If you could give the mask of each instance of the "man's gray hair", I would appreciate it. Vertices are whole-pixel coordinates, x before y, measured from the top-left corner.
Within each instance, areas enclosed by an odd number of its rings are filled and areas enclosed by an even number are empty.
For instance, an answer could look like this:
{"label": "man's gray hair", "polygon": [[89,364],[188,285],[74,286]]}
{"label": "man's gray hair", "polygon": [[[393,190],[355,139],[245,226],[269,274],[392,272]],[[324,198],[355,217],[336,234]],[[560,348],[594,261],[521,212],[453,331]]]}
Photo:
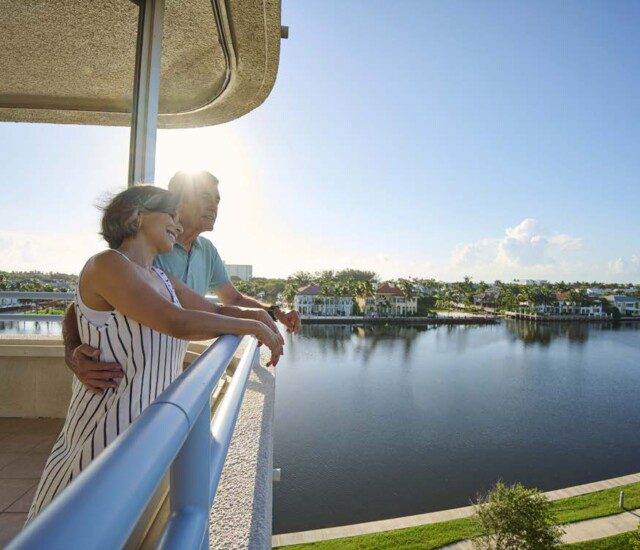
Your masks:
{"label": "man's gray hair", "polygon": [[202,185],[207,184],[217,187],[219,185],[219,181],[212,173],[205,171],[192,172],[180,171],[173,175],[168,184],[168,190],[177,195],[182,199],[186,196],[193,196],[194,191],[201,187]]}

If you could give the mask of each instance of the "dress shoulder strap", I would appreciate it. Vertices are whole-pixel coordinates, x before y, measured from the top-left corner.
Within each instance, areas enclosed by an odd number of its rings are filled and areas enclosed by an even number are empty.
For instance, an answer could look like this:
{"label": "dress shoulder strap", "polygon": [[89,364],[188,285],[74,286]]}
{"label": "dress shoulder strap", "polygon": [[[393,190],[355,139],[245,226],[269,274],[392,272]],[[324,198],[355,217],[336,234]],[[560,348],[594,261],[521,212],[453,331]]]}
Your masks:
{"label": "dress shoulder strap", "polygon": [[132,262],[132,260],[127,256],[123,253],[118,250],[114,249],[109,249],[114,252],[115,252],[125,258],[127,261]]}
{"label": "dress shoulder strap", "polygon": [[173,286],[170,280],[164,272],[160,268],[153,266],[152,268],[164,282],[171,295],[173,300],[176,305],[180,305],[180,303]]}

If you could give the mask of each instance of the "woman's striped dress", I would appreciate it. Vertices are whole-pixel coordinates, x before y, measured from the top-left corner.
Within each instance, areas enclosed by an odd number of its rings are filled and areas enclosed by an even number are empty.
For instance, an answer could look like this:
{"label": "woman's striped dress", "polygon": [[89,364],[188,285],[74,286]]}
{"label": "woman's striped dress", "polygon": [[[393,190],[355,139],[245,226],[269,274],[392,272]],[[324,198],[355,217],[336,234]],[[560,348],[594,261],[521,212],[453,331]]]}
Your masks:
{"label": "woman's striped dress", "polygon": [[[157,332],[117,312],[97,312],[86,307],[81,301],[80,293],[76,292],[76,308],[79,330],[82,342],[101,350],[99,361],[116,362],[123,366],[124,375],[117,388],[106,390],[103,395],[96,395],[87,390],[79,380],[74,377],[72,396],[63,428],[47,461],[28,516],[28,522],[45,507],[95,458],[126,429],[151,402],[178,377],[181,371],[188,342]],[[175,304],[180,305],[170,281],[160,269],[153,268],[167,287]],[[97,313],[104,313],[104,324],[98,326],[87,317],[95,318]]]}

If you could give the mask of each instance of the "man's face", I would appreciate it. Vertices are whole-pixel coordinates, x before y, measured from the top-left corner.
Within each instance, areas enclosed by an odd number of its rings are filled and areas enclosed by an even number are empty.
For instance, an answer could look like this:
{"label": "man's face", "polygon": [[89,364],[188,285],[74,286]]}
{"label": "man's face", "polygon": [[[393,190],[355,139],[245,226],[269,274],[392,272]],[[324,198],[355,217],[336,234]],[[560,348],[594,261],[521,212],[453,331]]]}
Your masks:
{"label": "man's face", "polygon": [[180,221],[184,227],[201,232],[212,231],[217,216],[220,196],[217,186],[213,184],[201,184],[195,188],[190,196],[183,198],[180,205]]}

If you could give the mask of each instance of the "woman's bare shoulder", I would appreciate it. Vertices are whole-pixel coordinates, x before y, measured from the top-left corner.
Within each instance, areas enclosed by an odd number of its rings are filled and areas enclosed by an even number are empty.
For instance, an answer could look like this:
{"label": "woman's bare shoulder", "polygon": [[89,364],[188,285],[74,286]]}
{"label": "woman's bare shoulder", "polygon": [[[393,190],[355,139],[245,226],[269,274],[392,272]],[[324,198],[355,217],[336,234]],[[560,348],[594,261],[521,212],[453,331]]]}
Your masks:
{"label": "woman's bare shoulder", "polygon": [[115,271],[120,272],[132,270],[132,264],[128,259],[118,252],[109,249],[96,254],[88,259],[83,270],[84,274],[90,277],[103,276],[108,275]]}

